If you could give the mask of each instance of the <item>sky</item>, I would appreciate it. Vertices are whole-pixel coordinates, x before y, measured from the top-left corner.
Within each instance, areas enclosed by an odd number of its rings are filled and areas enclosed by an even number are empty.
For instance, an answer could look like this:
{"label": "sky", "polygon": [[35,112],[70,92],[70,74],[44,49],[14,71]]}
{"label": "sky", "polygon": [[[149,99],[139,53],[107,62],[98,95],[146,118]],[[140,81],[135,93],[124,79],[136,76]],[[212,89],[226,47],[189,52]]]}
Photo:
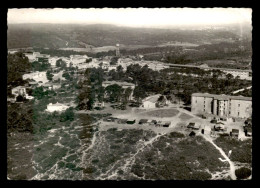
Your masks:
{"label": "sky", "polygon": [[7,21],[11,24],[18,23],[63,23],[86,24],[112,24],[122,26],[145,27],[157,26],[159,27],[164,26],[187,25],[211,25],[237,23],[247,23],[251,24],[251,18],[252,10],[249,8],[122,8],[118,9],[112,8],[94,9],[96,8],[84,9],[64,9],[60,8],[50,9],[36,9],[30,8],[28,9],[8,9]]}

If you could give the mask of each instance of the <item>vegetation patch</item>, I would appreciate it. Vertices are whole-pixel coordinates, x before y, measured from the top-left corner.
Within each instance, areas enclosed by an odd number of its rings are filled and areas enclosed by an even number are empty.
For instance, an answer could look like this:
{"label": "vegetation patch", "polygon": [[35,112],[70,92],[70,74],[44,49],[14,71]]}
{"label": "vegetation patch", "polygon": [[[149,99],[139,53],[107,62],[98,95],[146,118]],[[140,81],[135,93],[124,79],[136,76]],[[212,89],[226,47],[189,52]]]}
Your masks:
{"label": "vegetation patch", "polygon": [[251,170],[247,168],[243,167],[241,168],[240,168],[236,170],[235,171],[235,175],[236,175],[238,180],[244,179],[248,178],[251,174]]}
{"label": "vegetation patch", "polygon": [[252,140],[250,139],[243,141],[227,137],[218,137],[214,142],[220,147],[223,149],[226,154],[228,154],[229,151],[232,150],[232,153],[230,157],[231,160],[243,163],[247,163],[251,164],[252,162]]}

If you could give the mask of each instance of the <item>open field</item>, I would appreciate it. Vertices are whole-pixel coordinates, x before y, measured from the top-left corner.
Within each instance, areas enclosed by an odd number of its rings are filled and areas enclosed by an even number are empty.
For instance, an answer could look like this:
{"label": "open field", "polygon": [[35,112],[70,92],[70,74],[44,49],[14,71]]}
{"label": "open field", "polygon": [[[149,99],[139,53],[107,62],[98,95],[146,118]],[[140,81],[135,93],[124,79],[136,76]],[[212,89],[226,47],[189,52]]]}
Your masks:
{"label": "open field", "polygon": [[146,116],[155,117],[162,117],[160,118],[167,117],[172,117],[176,116],[179,112],[178,110],[174,109],[160,109],[162,110],[157,110],[146,112],[145,111],[142,115]]}

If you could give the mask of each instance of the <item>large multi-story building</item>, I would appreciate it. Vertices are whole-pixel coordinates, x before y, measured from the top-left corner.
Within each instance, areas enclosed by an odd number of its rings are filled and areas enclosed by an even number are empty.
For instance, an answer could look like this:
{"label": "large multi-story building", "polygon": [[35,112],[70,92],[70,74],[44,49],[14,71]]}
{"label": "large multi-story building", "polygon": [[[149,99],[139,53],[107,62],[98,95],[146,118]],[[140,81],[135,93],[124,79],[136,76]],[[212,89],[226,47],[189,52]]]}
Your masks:
{"label": "large multi-story building", "polygon": [[252,113],[252,97],[235,96],[221,95],[217,95],[205,93],[193,93],[192,96],[191,104],[192,106],[191,111],[196,114],[211,114],[216,115],[222,117],[231,117],[246,118],[251,117]]}

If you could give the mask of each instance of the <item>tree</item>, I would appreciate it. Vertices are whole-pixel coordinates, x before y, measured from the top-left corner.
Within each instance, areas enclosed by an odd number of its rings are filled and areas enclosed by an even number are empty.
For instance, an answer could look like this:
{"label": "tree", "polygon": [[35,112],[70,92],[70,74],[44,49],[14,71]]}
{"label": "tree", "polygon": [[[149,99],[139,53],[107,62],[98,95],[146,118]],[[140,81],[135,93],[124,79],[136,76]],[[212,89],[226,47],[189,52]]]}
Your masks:
{"label": "tree", "polygon": [[56,62],[56,66],[58,67],[62,67],[60,68],[65,69],[67,66],[66,61],[65,63],[62,59],[58,59]]}
{"label": "tree", "polygon": [[72,80],[72,78],[68,72],[66,72],[62,74],[62,78],[63,77],[67,80]]}
{"label": "tree", "polygon": [[42,85],[41,87],[37,87],[33,90],[32,94],[37,100],[38,98],[38,100],[43,98],[46,94],[44,91]]}
{"label": "tree", "polygon": [[239,180],[248,178],[251,174],[251,170],[247,168],[243,167],[242,168],[238,168],[240,169],[235,170],[235,174]]}
{"label": "tree", "polygon": [[29,62],[28,58],[24,56],[24,54],[20,52],[18,52],[14,54],[8,54],[7,59],[7,85],[11,85],[16,86],[20,84],[20,82],[23,82],[22,75],[26,72],[31,70],[31,65]]}
{"label": "tree", "polygon": [[52,74],[50,70],[49,69],[46,73],[46,76],[49,81],[52,81],[54,75]]}
{"label": "tree", "polygon": [[101,86],[101,88],[100,86],[97,90],[97,98],[99,102],[103,102],[104,98],[105,88]]}
{"label": "tree", "polygon": [[116,68],[117,72],[123,72],[123,67],[120,65],[116,67],[118,68],[117,69]]}
{"label": "tree", "polygon": [[120,86],[116,84],[112,84],[114,85],[110,85],[105,88],[105,90],[109,98],[110,102],[119,102],[121,96],[123,91],[123,88]]}
{"label": "tree", "polygon": [[81,110],[86,109],[84,110],[89,110],[93,109],[93,105],[95,101],[95,94],[93,90],[89,87],[85,87],[81,89],[79,94],[78,97],[78,108]]}
{"label": "tree", "polygon": [[235,77],[231,74],[229,73],[226,75],[226,79],[229,80],[233,79]]}
{"label": "tree", "polygon": [[129,87],[125,89],[125,96],[127,100],[128,103],[129,98],[132,93],[132,89]]}
{"label": "tree", "polygon": [[119,58],[120,57],[112,57],[110,63],[110,65],[116,65]]}
{"label": "tree", "polygon": [[146,96],[146,92],[142,87],[138,86],[136,86],[134,90],[134,91],[133,95],[136,100],[140,103],[142,99],[144,99]]}
{"label": "tree", "polygon": [[61,113],[60,117],[60,121],[62,122],[69,121],[73,121],[74,119],[74,115],[73,108],[71,107],[67,109],[66,110],[66,111]]}
{"label": "tree", "polygon": [[86,59],[86,63],[88,63],[92,61],[92,58],[88,58],[90,59]]}

